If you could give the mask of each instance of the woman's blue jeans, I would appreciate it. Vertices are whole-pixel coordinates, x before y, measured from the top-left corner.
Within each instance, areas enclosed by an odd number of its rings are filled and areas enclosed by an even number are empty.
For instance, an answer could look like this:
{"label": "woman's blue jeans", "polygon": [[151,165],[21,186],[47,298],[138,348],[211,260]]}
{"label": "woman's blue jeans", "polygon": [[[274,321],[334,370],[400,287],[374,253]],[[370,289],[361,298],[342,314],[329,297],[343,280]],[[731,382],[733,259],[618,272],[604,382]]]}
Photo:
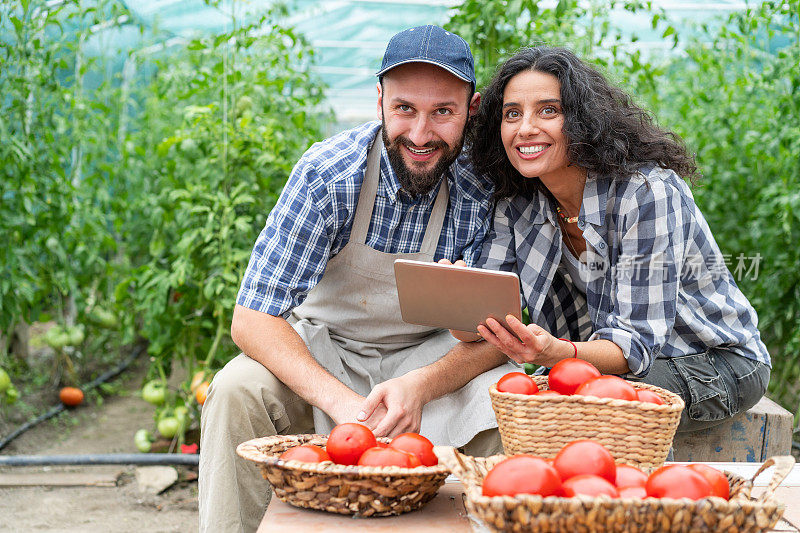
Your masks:
{"label": "woman's blue jeans", "polygon": [[738,413],[746,411],[760,400],[766,391],[771,369],[766,365],[721,348],[714,348],[704,353],[672,358],[658,358],[653,364],[647,376],[631,380],[652,384],[671,391],[681,396],[686,405],[682,413],[677,432],[689,432],[705,429],[719,424]]}

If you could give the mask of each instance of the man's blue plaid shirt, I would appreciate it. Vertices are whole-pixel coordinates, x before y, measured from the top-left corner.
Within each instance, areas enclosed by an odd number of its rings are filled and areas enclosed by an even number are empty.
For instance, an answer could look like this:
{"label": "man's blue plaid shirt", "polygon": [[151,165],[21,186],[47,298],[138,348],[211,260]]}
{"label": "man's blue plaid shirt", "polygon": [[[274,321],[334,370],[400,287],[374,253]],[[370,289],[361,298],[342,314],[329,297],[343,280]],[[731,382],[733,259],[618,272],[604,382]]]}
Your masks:
{"label": "man's blue plaid shirt", "polygon": [[655,358],[705,353],[711,347],[722,347],[770,366],[770,358],[758,332],[756,312],[737,286],[706,221],[696,205],[688,185],[673,172],[653,167],[645,168],[628,180],[608,180],[591,176],[587,179],[578,224],[587,243],[587,263],[591,269],[585,294],[578,290],[561,262],[562,241],[554,207],[544,193],[535,192],[532,200],[519,196],[498,202],[492,229],[477,267],[515,272],[520,276],[523,302],[533,321],[555,336],[576,341],[607,339],[621,347],[633,375],[645,376]]}
{"label": "man's blue plaid shirt", "polygon": [[[371,122],[313,145],[298,162],[256,242],[237,297],[237,304],[275,316],[287,317],[293,308],[300,304],[322,277],[328,260],[339,252],[348,242],[356,206],[366,167],[367,154],[380,127],[380,122]],[[493,188],[490,180],[475,175],[463,152],[445,173],[449,186],[449,203],[434,260],[446,258],[452,261],[463,258],[470,266],[477,261],[491,222],[491,199]],[[419,251],[438,188],[414,200],[402,190],[384,147],[381,159],[381,177],[366,244],[377,250],[388,253],[414,253]]]}

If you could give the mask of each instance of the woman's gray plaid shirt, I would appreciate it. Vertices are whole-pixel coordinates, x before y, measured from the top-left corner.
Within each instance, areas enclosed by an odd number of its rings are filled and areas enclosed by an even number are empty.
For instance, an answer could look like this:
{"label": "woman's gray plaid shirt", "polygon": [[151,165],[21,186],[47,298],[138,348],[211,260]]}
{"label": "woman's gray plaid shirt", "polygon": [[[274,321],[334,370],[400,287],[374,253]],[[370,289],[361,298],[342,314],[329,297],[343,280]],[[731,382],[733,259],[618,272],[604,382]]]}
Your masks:
{"label": "woman's gray plaid shirt", "polygon": [[545,194],[537,191],[531,200],[520,196],[498,202],[492,228],[477,267],[516,272],[521,278],[523,307],[527,306],[532,320],[557,337],[579,340],[607,339],[621,347],[633,375],[645,376],[655,357],[673,357],[701,353],[717,345],[770,365],[770,358],[758,331],[756,313],[736,284],[703,215],[697,207],[688,185],[672,171],[650,166],[625,181],[603,179],[592,175],[587,179],[578,224],[587,243],[587,253],[582,257],[590,274],[585,295],[576,288],[561,261],[561,234],[553,204]]}

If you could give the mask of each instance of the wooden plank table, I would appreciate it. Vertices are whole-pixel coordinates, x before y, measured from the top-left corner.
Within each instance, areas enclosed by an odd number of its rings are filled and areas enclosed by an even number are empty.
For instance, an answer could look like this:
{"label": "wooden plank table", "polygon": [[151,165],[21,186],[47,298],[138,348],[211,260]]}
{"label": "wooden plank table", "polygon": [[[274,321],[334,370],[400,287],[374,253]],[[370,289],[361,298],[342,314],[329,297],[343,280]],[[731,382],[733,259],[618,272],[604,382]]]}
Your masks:
{"label": "wooden plank table", "polygon": [[[258,529],[258,533],[310,531],[322,533],[352,532],[385,533],[401,531],[411,531],[415,533],[424,533],[444,531],[455,533],[481,533],[487,531],[479,522],[468,515],[463,500],[463,486],[455,477],[450,476],[435,498],[420,510],[398,516],[378,518],[354,518],[349,516],[299,508],[284,503],[273,497]],[[800,465],[798,463],[776,491],[776,497],[787,506],[782,520],[773,531],[778,532],[798,532],[800,525]],[[704,463],[722,470],[727,470],[749,479],[759,467],[760,463]],[[770,469],[756,480],[755,495],[768,483],[772,470]]]}

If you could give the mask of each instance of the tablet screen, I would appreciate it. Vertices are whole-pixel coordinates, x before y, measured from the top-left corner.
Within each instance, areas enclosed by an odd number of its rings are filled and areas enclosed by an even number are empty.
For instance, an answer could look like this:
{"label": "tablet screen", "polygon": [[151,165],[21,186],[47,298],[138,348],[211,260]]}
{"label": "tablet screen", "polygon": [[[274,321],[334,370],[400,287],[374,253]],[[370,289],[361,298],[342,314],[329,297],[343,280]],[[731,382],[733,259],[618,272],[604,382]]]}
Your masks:
{"label": "tablet screen", "polygon": [[520,286],[518,276],[514,273],[409,260],[399,259],[394,261],[394,267],[402,318],[407,323],[472,332],[477,332],[477,326],[485,321],[487,317],[493,317],[507,328],[504,318],[508,313],[521,319]]}

